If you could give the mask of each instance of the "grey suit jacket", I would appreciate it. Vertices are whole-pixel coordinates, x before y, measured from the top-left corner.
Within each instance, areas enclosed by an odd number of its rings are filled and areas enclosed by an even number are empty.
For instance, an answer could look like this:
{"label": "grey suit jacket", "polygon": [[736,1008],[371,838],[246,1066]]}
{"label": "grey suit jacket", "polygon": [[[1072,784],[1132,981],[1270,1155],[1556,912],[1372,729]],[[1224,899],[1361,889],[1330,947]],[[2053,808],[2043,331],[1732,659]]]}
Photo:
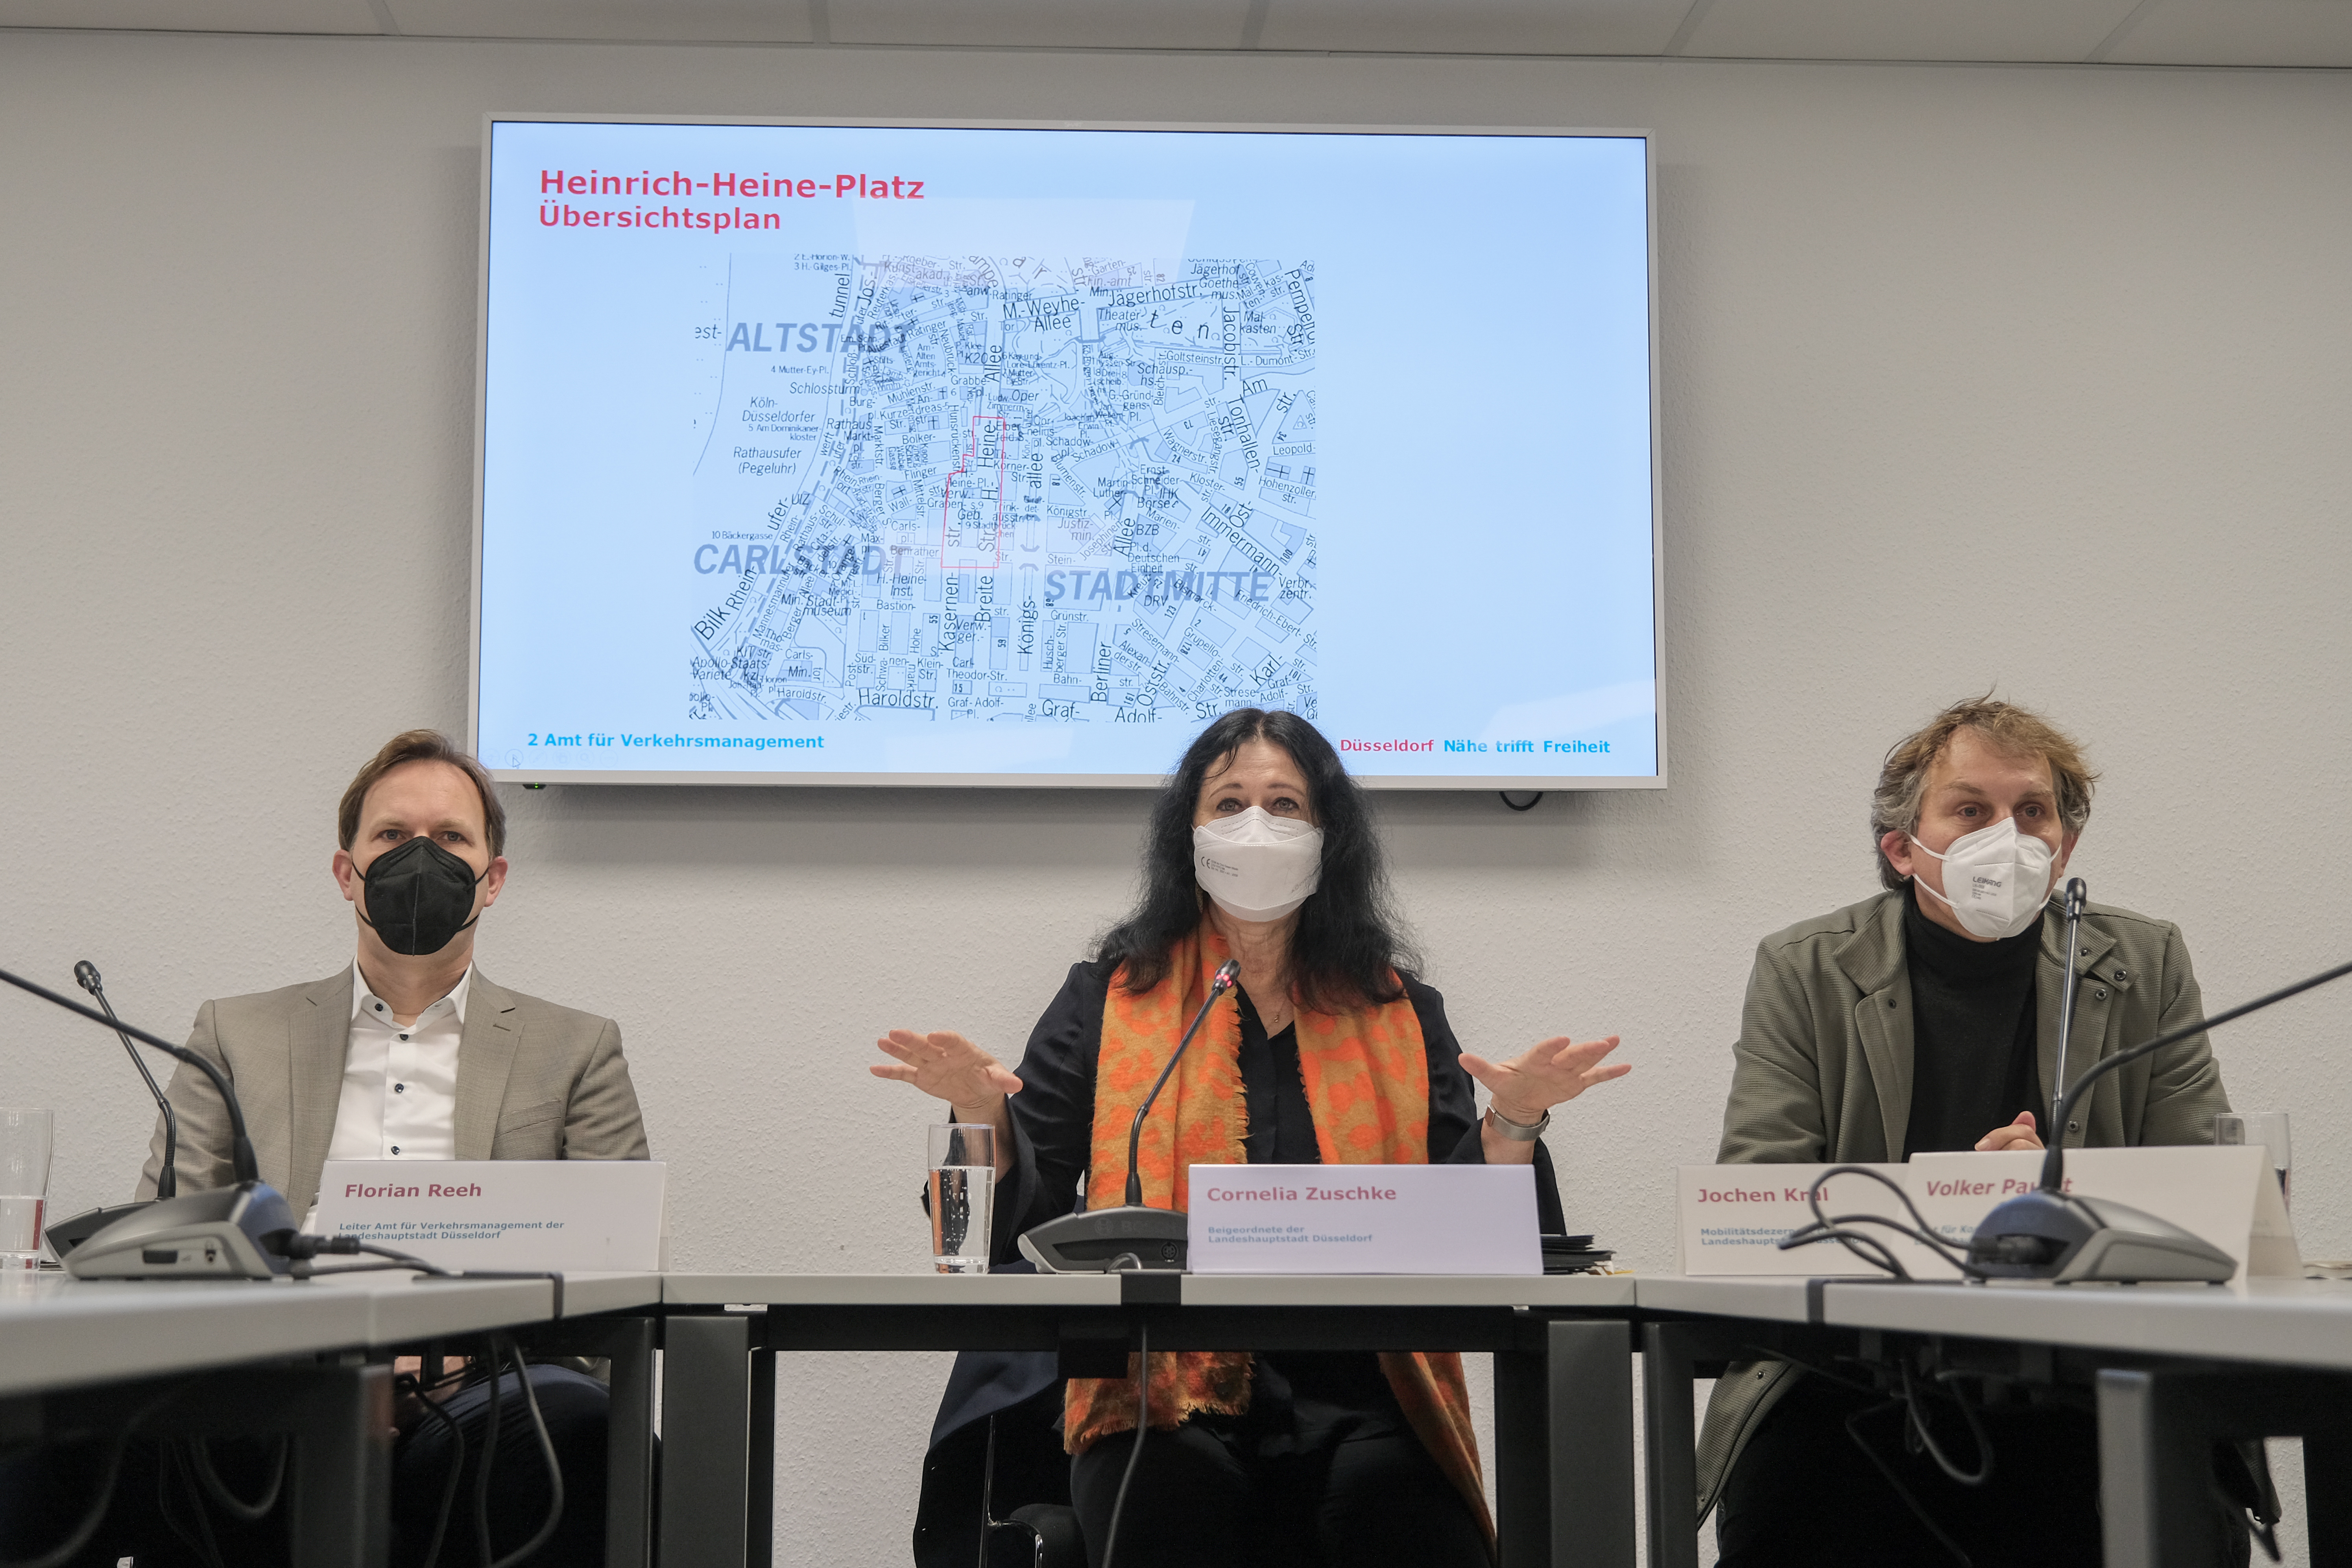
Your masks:
{"label": "grey suit jacket", "polygon": [[[468,988],[455,1097],[455,1145],[457,1159],[646,1159],[650,1155],[615,1022],[499,988],[477,969]],[[187,1046],[220,1065],[237,1091],[263,1180],[282,1192],[298,1215],[315,1204],[338,1111],[351,1026],[352,970],[328,978],[268,992],[208,1001],[201,1006]],[[200,1190],[229,1184],[229,1126],[225,1106],[205,1074],[183,1063],[167,1089],[180,1122],[177,1166],[182,1191]],[[160,1115],[137,1196],[152,1197],[161,1166],[163,1132]]]}
{"label": "grey suit jacket", "polygon": [[[1892,891],[1778,933],[1760,943],[1748,989],[1718,1157],[1721,1163],[1884,1163],[1906,1160],[1914,1059],[1913,1015],[1903,922],[1906,894]],[[2202,1015],[2201,997],[2178,926],[2109,905],[2087,904],[2082,925],[2074,1015],[2064,1076],[2069,1083],[2099,1060]],[[2217,1065],[2203,1033],[2105,1076],[2059,1133],[2067,1147],[2209,1143],[2217,1113],[2229,1108]],[[1698,1444],[1699,1517],[1706,1518],[1748,1438],[1789,1385],[1787,1363],[1736,1363],[1716,1385]],[[2055,1066],[2065,959],[2063,915],[2055,899],[2044,908],[2037,977],[2038,1080],[2045,1093]]]}

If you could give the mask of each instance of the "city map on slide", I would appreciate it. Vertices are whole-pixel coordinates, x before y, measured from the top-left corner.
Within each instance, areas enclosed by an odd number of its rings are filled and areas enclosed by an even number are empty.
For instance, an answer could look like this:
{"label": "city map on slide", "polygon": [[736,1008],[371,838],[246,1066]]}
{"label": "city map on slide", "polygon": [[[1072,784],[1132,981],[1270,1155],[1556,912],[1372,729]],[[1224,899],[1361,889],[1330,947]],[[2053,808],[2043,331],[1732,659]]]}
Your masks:
{"label": "city map on slide", "polygon": [[880,717],[1019,723],[1196,722],[1244,704],[1316,714],[1316,267],[1298,258],[1160,262],[742,253],[730,258],[711,425],[693,481],[698,597],[682,719],[792,722]]}

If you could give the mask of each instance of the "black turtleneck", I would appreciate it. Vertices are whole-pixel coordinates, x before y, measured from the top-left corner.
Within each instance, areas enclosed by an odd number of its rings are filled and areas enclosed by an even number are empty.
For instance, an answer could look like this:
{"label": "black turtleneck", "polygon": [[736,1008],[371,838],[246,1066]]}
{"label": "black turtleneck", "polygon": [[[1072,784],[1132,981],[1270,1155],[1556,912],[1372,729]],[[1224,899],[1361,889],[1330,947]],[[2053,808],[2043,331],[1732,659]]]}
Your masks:
{"label": "black turtleneck", "polygon": [[2041,942],[2040,922],[2017,936],[1988,943],[1970,940],[1925,917],[1916,890],[1907,890],[1905,920],[1906,959],[1913,1000],[1914,1071],[1906,1154],[1972,1149],[1984,1135],[2032,1110],[2040,1127],[2047,1119],[2038,1082],[2035,967]]}

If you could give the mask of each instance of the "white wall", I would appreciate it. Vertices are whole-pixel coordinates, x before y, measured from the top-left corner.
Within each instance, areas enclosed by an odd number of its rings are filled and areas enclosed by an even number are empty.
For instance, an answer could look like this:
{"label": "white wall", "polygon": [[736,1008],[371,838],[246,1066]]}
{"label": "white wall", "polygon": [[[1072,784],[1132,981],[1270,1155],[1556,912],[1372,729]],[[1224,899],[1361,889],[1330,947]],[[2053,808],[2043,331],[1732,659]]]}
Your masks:
{"label": "white wall", "polygon": [[[341,785],[394,729],[465,723],[478,119],[486,110],[1644,126],[1660,133],[1670,792],[1550,798],[1522,818],[1487,796],[1390,798],[1383,806],[1404,892],[1465,1041],[1505,1051],[1557,1030],[1622,1032],[1635,1074],[1560,1117],[1551,1136],[1578,1220],[1643,1266],[1670,1266],[1670,1166],[1710,1158],[1748,955],[1761,934],[1871,891],[1865,790],[1885,745],[1946,699],[1997,685],[2077,729],[2107,775],[2078,865],[2098,897],[2179,919],[2211,998],[2233,1000],[2341,957],[2352,930],[2345,497],[2352,486],[2351,82],[2329,74],[587,47],[16,34],[0,51],[0,962],[59,985],[89,956],[128,1017],[176,1030],[202,998],[328,974],[350,956],[349,919],[325,873]],[[657,1153],[673,1162],[677,1261],[689,1268],[882,1270],[917,1263],[920,1103],[864,1075],[878,1028],[955,1024],[1013,1051],[1063,972],[1129,893],[1141,801],[1121,794],[571,788],[512,794],[514,881],[483,936],[483,966],[502,982],[620,1018]],[[940,1360],[830,1356],[785,1369],[780,1563],[900,1561]],[[2234,1099],[2294,1111],[2305,1252],[2352,1256],[2352,987],[2294,1003],[2220,1038]],[[0,998],[0,1100],[60,1108],[59,1212],[128,1192],[149,1120],[107,1037],[14,996]],[[1537,292],[1433,296],[1432,319],[1484,321],[1545,308]],[[1569,583],[1521,589],[1528,611],[1573,615]]]}

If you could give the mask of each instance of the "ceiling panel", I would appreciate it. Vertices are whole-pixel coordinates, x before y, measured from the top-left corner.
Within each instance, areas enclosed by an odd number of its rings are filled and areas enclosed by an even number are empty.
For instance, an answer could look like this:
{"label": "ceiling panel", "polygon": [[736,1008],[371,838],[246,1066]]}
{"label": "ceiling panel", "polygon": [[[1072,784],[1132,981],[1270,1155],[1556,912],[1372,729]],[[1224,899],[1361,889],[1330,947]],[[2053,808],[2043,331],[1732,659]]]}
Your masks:
{"label": "ceiling panel", "polygon": [[2084,59],[2131,13],[2138,0],[1716,0],[1697,20],[1679,54],[1719,57],[2004,61],[2073,61]]}
{"label": "ceiling panel", "polygon": [[2139,20],[2107,57],[2122,63],[2267,66],[2352,67],[2352,5],[2344,0],[2162,0]]}
{"label": "ceiling panel", "polygon": [[1260,39],[1262,47],[1279,49],[1452,53],[1653,55],[1664,52],[1694,0],[1454,0],[1440,5],[1425,0],[1271,0]]}
{"label": "ceiling panel", "polygon": [[835,43],[970,46],[1234,49],[1242,43],[1249,8],[1248,0],[828,0],[831,40]]}
{"label": "ceiling panel", "polygon": [[0,26],[110,29],[295,33],[374,33],[380,29],[366,0],[0,0]]}
{"label": "ceiling panel", "polygon": [[808,0],[385,0],[397,26],[404,34],[442,37],[693,42],[809,42],[813,37]]}

